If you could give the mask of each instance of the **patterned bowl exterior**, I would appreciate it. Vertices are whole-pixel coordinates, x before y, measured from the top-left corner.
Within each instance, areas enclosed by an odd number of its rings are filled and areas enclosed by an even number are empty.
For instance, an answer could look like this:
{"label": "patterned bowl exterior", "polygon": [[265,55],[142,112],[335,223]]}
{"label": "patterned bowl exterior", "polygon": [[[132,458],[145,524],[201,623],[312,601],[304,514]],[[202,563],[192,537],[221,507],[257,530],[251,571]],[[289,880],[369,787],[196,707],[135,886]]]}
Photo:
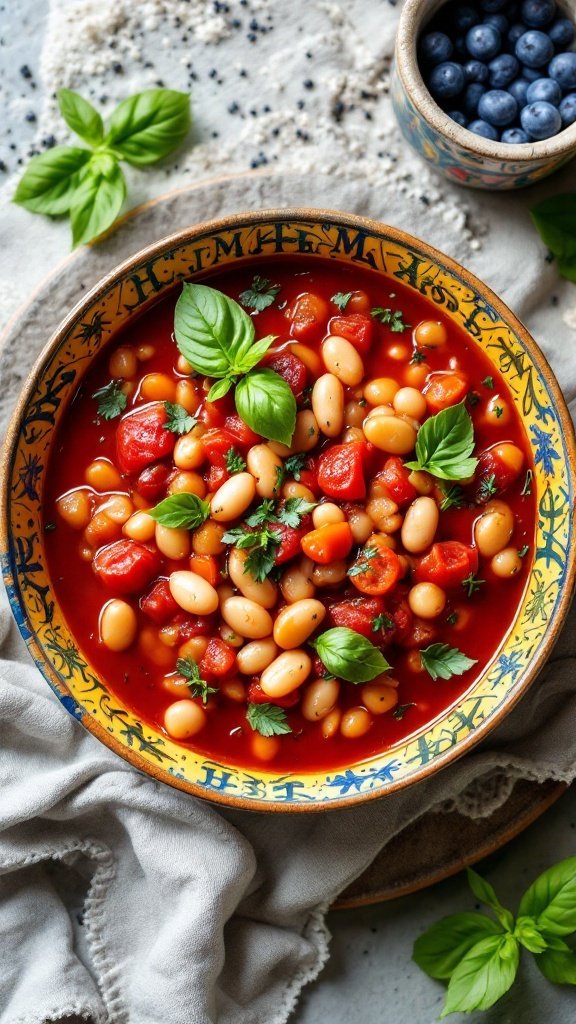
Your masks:
{"label": "patterned bowl exterior", "polygon": [[[572,515],[576,453],[571,422],[549,367],[526,331],[494,294],[450,259],[400,231],[364,219],[330,211],[291,210],[244,214],[193,228],[149,247],[109,275],[73,310],[42,353],[25,388],[11,427],[4,464],[0,548],[3,572],[14,615],[38,667],[68,711],[99,739],[146,774],[196,795],[233,806],[261,810],[304,811],[358,804],[416,782],[465,752],[503,718],[526,689],[549,652],[568,607],[575,569]],[[118,328],[178,282],[214,267],[265,256],[271,265],[280,254],[298,255],[303,261],[322,256],[344,264],[370,267],[422,294],[464,328],[506,380],[524,423],[534,459],[538,520],[531,573],[514,625],[482,677],[456,704],[424,730],[369,760],[332,771],[278,775],[264,768],[248,771],[227,763],[216,763],[170,739],[156,727],[140,722],[100,678],[70,632],[57,601],[46,566],[42,527],[42,497],[47,463],[57,424],[96,354],[111,341]]]}
{"label": "patterned bowl exterior", "polygon": [[[489,190],[506,190],[526,187],[539,181],[556,170],[576,155],[576,123],[549,140],[523,145],[509,145],[480,138],[459,126],[441,110],[426,89],[419,70],[416,54],[416,44],[422,28],[447,0],[406,0],[399,25],[391,81],[392,104],[401,130],[406,140],[421,157],[452,181],[464,186]],[[576,0],[560,0],[559,5],[563,14],[576,21]]]}

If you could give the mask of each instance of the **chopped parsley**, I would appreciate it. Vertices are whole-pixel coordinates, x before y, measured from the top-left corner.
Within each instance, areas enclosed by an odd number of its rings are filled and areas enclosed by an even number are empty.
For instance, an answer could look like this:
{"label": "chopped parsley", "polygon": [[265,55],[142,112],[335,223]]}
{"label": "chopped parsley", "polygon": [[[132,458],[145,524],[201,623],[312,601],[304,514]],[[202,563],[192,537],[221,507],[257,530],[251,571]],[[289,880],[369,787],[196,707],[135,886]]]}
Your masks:
{"label": "chopped parsley", "polygon": [[246,718],[251,728],[265,737],[288,734],[293,731],[287,722],[285,710],[277,705],[269,703],[255,704],[249,703],[246,712]]}
{"label": "chopped parsley", "polygon": [[496,482],[496,478],[495,474],[492,474],[484,478],[481,482],[478,492],[478,496],[481,501],[485,501],[492,497],[498,490]]}
{"label": "chopped parsley", "polygon": [[378,632],[385,629],[393,629],[395,625],[395,621],[388,616],[381,613],[374,617],[372,621],[372,632]]}
{"label": "chopped parsley", "polygon": [[267,522],[275,521],[275,516],[274,511],[275,503],[273,499],[264,499],[261,503],[251,515],[247,518],[246,522],[248,526],[253,527],[260,525]]}
{"label": "chopped parsley", "polygon": [[446,623],[452,626],[456,624],[458,620],[458,616],[456,612],[453,612],[448,615],[446,619]]}
{"label": "chopped parsley", "polygon": [[394,333],[401,333],[410,328],[410,325],[405,323],[403,319],[403,312],[399,310],[392,310],[391,308],[375,307],[371,311],[372,317],[382,324],[390,326],[390,330]]}
{"label": "chopped parsley", "polygon": [[285,478],[285,470],[283,465],[275,466],[275,475],[276,477],[274,487],[273,489],[275,493],[279,492],[281,488]]}
{"label": "chopped parsley", "polygon": [[477,392],[472,390],[467,395],[467,399],[469,406],[473,408],[479,404],[481,400],[480,396]]}
{"label": "chopped parsley", "polygon": [[127,405],[127,397],[122,390],[123,381],[118,379],[113,379],[106,385],[96,391],[92,396],[98,403],[98,415],[107,420],[115,418],[123,412]]}
{"label": "chopped parsley", "polygon": [[487,388],[491,390],[495,389],[494,388],[494,381],[492,376],[486,376],[482,381],[481,383]]}
{"label": "chopped parsley", "polygon": [[232,474],[242,472],[246,469],[246,464],[244,460],[234,447],[232,447],[225,453],[226,467],[227,471]]}
{"label": "chopped parsley", "polygon": [[484,586],[485,580],[479,579],[471,572],[466,579],[462,581],[462,585],[466,591],[467,596],[470,597],[476,592],[480,590],[483,584]]}
{"label": "chopped parsley", "polygon": [[331,297],[331,301],[343,312],[348,304],[351,298],[353,293],[351,292],[345,293],[339,292]]}
{"label": "chopped parsley", "polygon": [[297,529],[301,524],[302,518],[310,513],[316,506],[316,502],[309,502],[301,498],[289,498],[279,509],[277,515],[277,519],[281,524]]}
{"label": "chopped parsley", "polygon": [[422,364],[427,359],[427,355],[423,352],[418,349],[416,349],[413,354],[412,359],[411,357],[410,363],[416,365]]}
{"label": "chopped parsley", "polygon": [[261,529],[247,530],[243,524],[228,530],[222,538],[223,543],[235,545],[240,550],[247,549],[249,553],[244,566],[244,572],[250,574],[257,582],[263,582],[269,575],[275,564],[276,551],[281,539],[280,535],[276,532],[272,531],[265,526]]}
{"label": "chopped parsley", "polygon": [[300,481],[301,477],[301,472],[306,462],[308,457],[306,453],[297,453],[290,456],[284,461],[284,470],[286,475],[293,477],[293,480]]}
{"label": "chopped parsley", "polygon": [[352,577],[362,574],[370,569],[369,560],[375,557],[378,553],[378,549],[374,547],[375,548],[364,548],[361,559],[354,564],[348,571],[347,576]]}
{"label": "chopped parsley", "polygon": [[441,679],[447,680],[456,675],[461,675],[476,664],[476,660],[470,659],[459,650],[446,644],[436,643],[420,651],[423,666],[433,680]]}
{"label": "chopped parsley", "polygon": [[443,497],[440,503],[440,511],[446,511],[451,508],[462,508],[465,503],[464,491],[460,485],[454,484],[447,486],[440,483],[440,488],[442,491]]}
{"label": "chopped parsley", "polygon": [[521,549],[518,550],[518,554],[520,558],[524,558],[529,551],[530,550],[528,545],[524,545]]}
{"label": "chopped parsley", "polygon": [[189,414],[183,406],[177,403],[165,401],[164,406],[166,412],[167,418],[163,428],[179,435],[188,433],[196,425],[197,421],[195,417]]}
{"label": "chopped parsley", "polygon": [[395,720],[399,721],[403,720],[408,710],[413,707],[417,705],[414,701],[409,703],[403,704],[398,705],[393,711],[392,716]]}
{"label": "chopped parsley", "polygon": [[240,301],[243,305],[256,311],[260,312],[272,305],[276,297],[281,289],[281,285],[273,285],[269,279],[256,275],[253,280],[250,288],[242,292],[239,297]]}
{"label": "chopped parsley", "polygon": [[186,684],[190,689],[192,697],[201,697],[203,705],[207,703],[208,696],[218,692],[217,688],[209,686],[207,682],[200,677],[200,672],[198,664],[192,658],[178,658],[176,664],[176,670],[186,679]]}
{"label": "chopped parsley", "polygon": [[494,411],[498,420],[503,414],[504,410],[502,406],[496,404],[495,406],[494,404]]}
{"label": "chopped parsley", "polygon": [[532,490],[533,470],[529,469],[526,474],[525,480],[521,492],[521,496],[529,496],[532,494]]}

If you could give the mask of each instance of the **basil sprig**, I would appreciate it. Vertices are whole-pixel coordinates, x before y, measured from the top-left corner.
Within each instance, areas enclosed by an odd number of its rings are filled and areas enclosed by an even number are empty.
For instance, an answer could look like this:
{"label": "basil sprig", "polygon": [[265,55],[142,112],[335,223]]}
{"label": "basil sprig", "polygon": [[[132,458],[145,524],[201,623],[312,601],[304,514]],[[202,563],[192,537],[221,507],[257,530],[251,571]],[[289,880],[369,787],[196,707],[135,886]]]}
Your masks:
{"label": "basil sprig", "polygon": [[407,468],[413,470],[424,470],[436,477],[447,480],[463,480],[473,475],[478,463],[477,459],[471,457],[474,446],[474,434],[472,421],[462,402],[443,410],[426,420],[418,431],[415,449],[416,453],[416,460],[405,463]]}
{"label": "basil sprig", "polygon": [[366,638],[355,631],[346,627],[335,627],[325,632],[309,643],[316,651],[324,665],[333,676],[354,683],[364,683],[389,670],[391,667],[379,649]]}
{"label": "basil sprig", "polygon": [[218,290],[200,284],[186,283],[176,305],[174,325],[174,333],[179,350],[196,371],[217,380],[208,393],[208,401],[215,401],[236,385],[235,400],[238,413],[248,426],[261,435],[284,444],[290,444],[296,421],[296,400],[287,382],[272,369],[256,367],[276,338],[269,336],[256,341],[254,321],[239,304]]}
{"label": "basil sprig", "polygon": [[413,959],[429,976],[448,983],[445,1005],[441,1017],[453,1013],[489,1009],[511,987],[519,968],[521,947],[534,954],[536,964],[547,979],[555,983],[576,985],[576,953],[564,939],[576,931],[576,856],[558,863],[540,875],[523,896],[517,918],[500,903],[492,885],[468,868],[468,880],[475,897],[490,908],[495,917],[476,912],[460,913],[443,918],[424,933],[414,944]]}
{"label": "basil sprig", "polygon": [[172,528],[196,529],[204,523],[210,514],[210,503],[191,493],[182,493],[172,495],[166,498],[153,508],[147,510],[147,514],[161,525]]}
{"label": "basil sprig", "polygon": [[123,160],[138,167],[158,162],[182,143],[191,126],[189,95],[167,89],[147,90],[123,101],[115,108],[106,126],[98,111],[85,99],[72,90],[63,89],[58,92],[60,111],[68,126],[91,148],[59,146],[33,157],[18,184],[13,200],[32,212],[53,216],[70,215],[74,247],[88,243],[110,228],[120,212],[126,196],[126,182],[118,161]]}

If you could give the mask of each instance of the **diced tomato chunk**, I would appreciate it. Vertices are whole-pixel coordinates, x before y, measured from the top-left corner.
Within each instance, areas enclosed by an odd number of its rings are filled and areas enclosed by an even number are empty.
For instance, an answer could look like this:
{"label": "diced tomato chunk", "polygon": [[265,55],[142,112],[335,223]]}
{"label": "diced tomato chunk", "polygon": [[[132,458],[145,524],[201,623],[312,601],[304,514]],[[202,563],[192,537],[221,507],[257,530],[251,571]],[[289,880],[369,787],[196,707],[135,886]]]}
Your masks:
{"label": "diced tomato chunk", "polygon": [[353,537],[350,525],[346,522],[339,522],[326,525],[307,533],[302,539],[301,545],[305,555],[317,563],[326,565],[334,561],[344,559],[349,553],[353,545]]}
{"label": "diced tomato chunk", "polygon": [[170,591],[168,580],[163,577],[154,583],[150,591],[140,599],[140,607],[143,613],[159,625],[163,625],[177,613],[179,608]]}
{"label": "diced tomato chunk", "polygon": [[211,465],[226,469],[226,455],[229,450],[238,446],[238,438],[232,434],[229,430],[221,429],[209,429],[201,438],[206,457]]}
{"label": "diced tomato chunk", "polygon": [[320,456],[318,466],[318,484],[326,496],[346,500],[358,500],[364,498],[366,494],[366,487],[364,477],[364,459],[366,452],[366,446],[361,442],[354,442],[342,445],[334,445]]}
{"label": "diced tomato chunk", "polygon": [[351,313],[344,316],[338,316],[331,319],[328,326],[329,332],[332,335],[343,337],[347,340],[362,354],[367,354],[370,350],[373,338],[374,324],[371,318],[361,313]]}
{"label": "diced tomato chunk", "polygon": [[259,677],[257,676],[252,678],[248,688],[248,702],[254,704],[259,704],[270,703],[285,708],[289,708],[295,706],[298,702],[300,698],[298,690],[293,691],[283,697],[272,697],[265,693],[260,686]]}
{"label": "diced tomato chunk", "polygon": [[128,474],[139,472],[147,466],[172,454],[176,439],[174,433],[165,428],[167,417],[164,402],[155,402],[130,412],[121,419],[117,428],[116,438],[117,460],[122,472]]}
{"label": "diced tomato chunk", "polygon": [[463,374],[441,371],[429,375],[427,384],[423,392],[430,412],[434,414],[458,403],[464,399],[469,389],[468,379]]}
{"label": "diced tomato chunk", "polygon": [[228,675],[234,670],[236,663],[236,654],[234,649],[222,640],[216,637],[212,637],[209,642],[205,653],[200,662],[200,673],[201,677],[222,677]]}
{"label": "diced tomato chunk", "polygon": [[478,554],[477,549],[457,541],[442,541],[434,544],[428,554],[421,558],[417,566],[415,575],[417,582],[432,582],[443,588],[459,587],[470,574],[475,574],[478,569]]}
{"label": "diced tomato chunk", "polygon": [[213,402],[205,400],[196,414],[199,421],[208,427],[217,429],[224,426],[226,417],[235,413],[235,409],[233,395],[232,391],[221,398]]}
{"label": "diced tomato chunk", "polygon": [[210,493],[214,492],[228,479],[230,475],[225,468],[213,465],[204,474],[203,478]]}
{"label": "diced tomato chunk", "polygon": [[401,576],[401,568],[398,555],[376,536],[370,539],[370,547],[361,550],[350,572],[350,578],[355,587],[363,593],[371,595],[384,595],[393,589]]}
{"label": "diced tomato chunk", "polygon": [[436,641],[438,634],[438,630],[436,626],[427,620],[414,617],[413,623],[407,635],[397,638],[398,643],[402,646],[409,649],[423,648]]}
{"label": "diced tomato chunk", "polygon": [[92,562],[92,568],[103,585],[119,594],[135,593],[142,590],[158,572],[160,559],[157,551],[131,539],[121,539],[101,548],[96,554]]}
{"label": "diced tomato chunk", "polygon": [[139,475],[136,482],[136,489],[146,501],[156,501],[164,491],[166,487],[172,471],[166,464],[158,463],[151,466],[146,467]]}
{"label": "diced tomato chunk", "polygon": [[268,368],[280,375],[286,382],[295,396],[300,394],[306,386],[308,377],[307,369],[302,361],[293,354],[287,353],[273,358],[268,364]]}
{"label": "diced tomato chunk", "polygon": [[329,305],[321,296],[311,292],[301,294],[290,307],[286,310],[286,314],[291,321],[291,326],[290,330],[291,336],[301,340],[307,340],[320,337],[329,314]]}
{"label": "diced tomato chunk", "polygon": [[248,447],[260,443],[262,439],[261,435],[256,433],[243,421],[239,415],[235,414],[226,416],[223,433],[226,430],[235,440],[235,444]]}
{"label": "diced tomato chunk", "polygon": [[379,631],[373,629],[374,623],[378,616],[384,613],[385,608],[384,601],[379,597],[358,597],[334,603],[328,609],[328,620],[331,625],[339,627],[347,627],[376,642],[376,635]]}
{"label": "diced tomato chunk", "polygon": [[303,537],[308,533],[311,522],[311,518],[307,516],[302,519],[300,527],[296,528],[290,527],[283,524],[274,524],[273,531],[280,536],[280,542],[275,554],[275,564],[282,564],[300,554],[302,550],[301,542]]}
{"label": "diced tomato chunk", "polygon": [[409,482],[410,471],[406,469],[401,458],[397,456],[392,456],[388,458],[380,475],[384,482],[391,498],[400,506],[411,503],[417,496],[416,488]]}
{"label": "diced tomato chunk", "polygon": [[218,558],[211,555],[199,555],[195,554],[190,559],[190,570],[208,581],[214,587],[218,585],[221,581],[220,567]]}
{"label": "diced tomato chunk", "polygon": [[179,634],[179,641],[183,642],[198,636],[209,636],[214,633],[216,626],[216,618],[215,614],[203,616],[189,616],[184,613],[180,612],[172,620],[171,624],[178,626]]}
{"label": "diced tomato chunk", "polygon": [[317,497],[320,492],[317,473],[314,464],[314,460],[310,459],[306,467],[301,470],[299,476],[299,482],[310,489]]}

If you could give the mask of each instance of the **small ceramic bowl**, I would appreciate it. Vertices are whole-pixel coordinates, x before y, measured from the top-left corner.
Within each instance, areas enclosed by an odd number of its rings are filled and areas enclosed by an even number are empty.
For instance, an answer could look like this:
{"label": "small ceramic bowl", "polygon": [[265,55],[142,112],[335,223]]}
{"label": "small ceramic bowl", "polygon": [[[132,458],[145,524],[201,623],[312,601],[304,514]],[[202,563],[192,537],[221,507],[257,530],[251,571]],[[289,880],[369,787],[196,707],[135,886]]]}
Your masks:
{"label": "small ceramic bowl", "polygon": [[[425,86],[417,60],[417,43],[426,25],[446,0],[405,0],[397,35],[391,87],[393,105],[402,133],[416,152],[451,180],[465,186],[490,190],[522,188],[535,183],[550,174],[576,155],[576,123],[547,140],[521,145],[509,145],[485,139],[461,127],[439,107]],[[576,22],[576,0],[559,0],[558,6],[564,15]]]}
{"label": "small ceramic bowl", "polygon": [[[14,615],[36,664],[66,708],[97,738],[144,773],[197,796],[244,809],[299,811],[339,808],[391,793],[433,774],[466,751],[502,720],[529,686],[551,650],[570,603],[576,569],[572,515],[576,478],[576,446],[571,421],[560,391],[540,350],[521,324],[489,288],[449,258],[407,234],[373,221],[333,211],[284,210],[240,214],[189,229],[149,246],[105,277],[67,316],[42,353],[25,385],[7,437],[0,494],[0,559]],[[56,598],[46,562],[43,534],[42,497],[56,428],[95,357],[114,340],[117,331],[181,283],[213,268],[267,258],[271,274],[274,261],[288,254],[306,262],[324,256],[335,264],[373,268],[388,283],[401,280],[468,332],[471,345],[478,346],[506,380],[525,427],[534,462],[533,486],[538,513],[531,571],[513,625],[483,674],[453,706],[412,736],[366,760],[336,770],[277,774],[270,765],[248,771],[229,761],[218,763],[169,738],[159,727],[140,721],[98,674],[72,634]]]}

